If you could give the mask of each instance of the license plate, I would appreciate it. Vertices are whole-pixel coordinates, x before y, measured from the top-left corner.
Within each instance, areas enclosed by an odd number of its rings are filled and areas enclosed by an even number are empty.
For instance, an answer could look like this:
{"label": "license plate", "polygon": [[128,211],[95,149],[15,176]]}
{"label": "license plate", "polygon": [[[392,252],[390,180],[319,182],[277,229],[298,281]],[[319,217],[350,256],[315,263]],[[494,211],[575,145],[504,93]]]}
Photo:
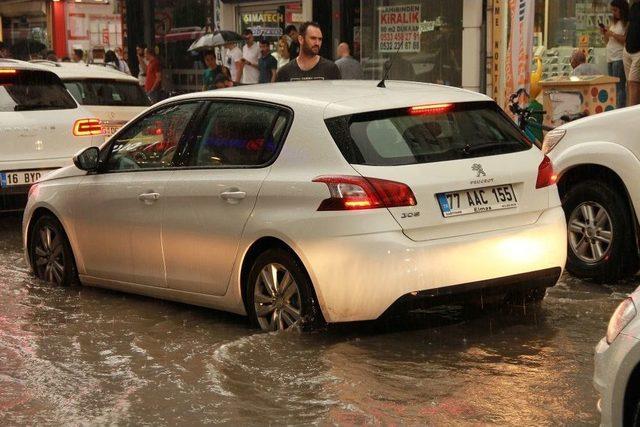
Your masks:
{"label": "license plate", "polygon": [[439,203],[442,214],[445,218],[456,216],[486,212],[506,209],[517,208],[518,204],[517,196],[511,184],[497,186],[473,189],[437,194],[437,198]]}
{"label": "license plate", "polygon": [[25,185],[30,185],[34,183],[39,179],[44,176],[52,170],[36,170],[34,171],[3,172],[0,172],[0,186],[3,188],[14,186]]}

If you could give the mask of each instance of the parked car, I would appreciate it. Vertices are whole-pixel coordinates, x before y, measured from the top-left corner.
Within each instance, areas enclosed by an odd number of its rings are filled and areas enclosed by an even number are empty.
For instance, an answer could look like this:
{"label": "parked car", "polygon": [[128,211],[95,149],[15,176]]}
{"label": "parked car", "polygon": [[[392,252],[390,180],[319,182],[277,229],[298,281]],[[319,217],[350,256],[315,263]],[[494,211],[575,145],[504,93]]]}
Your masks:
{"label": "parked car", "polygon": [[640,426],[640,315],[640,287],[628,298],[623,301],[616,310],[610,320],[606,335],[596,346],[594,384],[600,396],[598,403],[598,409],[601,413],[601,426]]}
{"label": "parked car", "polygon": [[159,103],[116,133],[102,148],[91,147],[75,157],[75,165],[42,179],[30,198],[23,221],[25,256],[39,278],[62,285],[74,282],[142,294],[247,314],[264,330],[284,329],[298,323],[368,321],[407,303],[461,301],[465,294],[481,300],[508,295],[538,302],[560,276],[566,257],[566,229],[551,163],[520,132],[496,104],[486,96],[454,88],[416,83],[388,82],[384,90],[373,81],[314,81],[247,86],[181,96]]}
{"label": "parked car", "polygon": [[99,120],[74,100],[57,76],[44,67],[16,60],[0,59],[0,210],[18,210],[23,208],[26,203],[28,188],[37,180],[53,170],[71,163],[71,156],[81,149],[103,143],[104,138]]}
{"label": "parked car", "polygon": [[565,124],[548,133],[543,144],[543,151],[552,159],[558,178],[558,186],[568,223],[568,253],[567,270],[577,277],[594,279],[598,281],[612,281],[635,274],[639,266],[637,237],[638,233],[637,211],[640,206],[640,142],[636,139],[640,132],[640,124],[637,119],[640,107],[630,107],[589,117]]}
{"label": "parked car", "polygon": [[38,64],[49,67],[51,71],[58,75],[74,98],[102,121],[105,136],[109,137],[127,122],[146,109],[151,103],[147,95],[139,84],[138,79],[114,69],[98,65],[79,63],[71,63],[36,60]]}

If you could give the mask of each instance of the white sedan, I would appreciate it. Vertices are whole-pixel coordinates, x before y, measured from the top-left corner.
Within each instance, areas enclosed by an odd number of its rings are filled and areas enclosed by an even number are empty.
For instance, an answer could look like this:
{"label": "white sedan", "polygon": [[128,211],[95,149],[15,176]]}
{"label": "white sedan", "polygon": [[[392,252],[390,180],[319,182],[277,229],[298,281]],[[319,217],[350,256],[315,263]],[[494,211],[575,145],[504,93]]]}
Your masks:
{"label": "white sedan", "polygon": [[506,296],[538,301],[559,278],[566,259],[566,228],[551,162],[523,136],[492,100],[479,94],[448,87],[414,83],[388,82],[386,88],[376,88],[376,82],[317,81],[259,85],[180,96],[155,105],[123,128],[101,147],[87,149],[75,157],[75,166],[50,175],[33,189],[24,216],[23,229],[26,258],[39,278],[62,285],[76,282],[248,314],[264,330],[280,330],[296,324],[374,320],[390,309],[414,302],[434,304],[470,296],[485,301]]}

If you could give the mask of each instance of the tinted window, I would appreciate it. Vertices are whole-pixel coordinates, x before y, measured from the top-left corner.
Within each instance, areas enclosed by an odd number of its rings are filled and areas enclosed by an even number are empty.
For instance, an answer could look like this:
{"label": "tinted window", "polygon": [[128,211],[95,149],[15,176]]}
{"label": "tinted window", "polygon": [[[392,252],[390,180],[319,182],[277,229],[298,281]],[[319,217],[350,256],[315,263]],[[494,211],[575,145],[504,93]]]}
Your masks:
{"label": "tinted window", "polygon": [[55,74],[45,71],[17,70],[13,71],[3,70],[0,74],[0,111],[4,112],[13,111],[68,109],[77,108],[77,104],[69,94],[60,80]]}
{"label": "tinted window", "polygon": [[141,118],[117,136],[111,147],[111,152],[107,162],[107,170],[114,171],[171,167],[176,154],[178,146],[195,111],[199,108],[200,103],[190,103],[173,105],[153,112]]}
{"label": "tinted window", "polygon": [[531,145],[515,126],[499,109],[494,102],[478,102],[474,103],[452,105],[447,111],[438,113],[412,113],[408,108],[362,114],[327,120],[327,126],[340,149],[350,163],[383,166],[425,163],[516,152],[529,149]]}
{"label": "tinted window", "polygon": [[64,84],[67,88],[80,104],[87,105],[120,106],[146,106],[150,105],[150,101],[140,86],[137,82],[126,82],[114,80],[100,79],[87,79],[85,80],[65,80]]}
{"label": "tinted window", "polygon": [[191,165],[200,167],[251,166],[261,165],[269,162],[275,154],[286,127],[289,114],[276,107],[252,104],[215,102],[211,104],[203,122],[203,128],[199,133],[200,137],[196,143]]}

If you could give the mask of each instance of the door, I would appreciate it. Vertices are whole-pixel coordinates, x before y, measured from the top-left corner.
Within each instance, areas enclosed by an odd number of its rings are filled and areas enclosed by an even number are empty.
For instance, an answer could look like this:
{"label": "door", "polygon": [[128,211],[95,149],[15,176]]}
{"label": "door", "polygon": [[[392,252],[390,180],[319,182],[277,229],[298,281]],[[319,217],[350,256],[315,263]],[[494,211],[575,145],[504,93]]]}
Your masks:
{"label": "door", "polygon": [[177,169],[166,190],[166,205],[163,224],[163,244],[165,252],[168,287],[184,291],[217,295],[225,294],[244,227],[255,205],[261,185],[268,174],[269,166],[278,150],[291,114],[280,108],[262,104],[223,101],[211,103],[196,139],[189,150],[189,167]]}
{"label": "door", "polygon": [[165,192],[166,184],[174,174],[177,160],[191,120],[201,104],[197,102],[170,105],[154,111],[139,119],[116,137],[108,147],[109,153],[105,161],[104,170],[100,173],[86,176],[79,186],[76,211],[76,231],[79,247],[79,254],[87,275],[98,278],[145,285],[166,287],[165,272],[161,236],[162,213],[165,207]]}

